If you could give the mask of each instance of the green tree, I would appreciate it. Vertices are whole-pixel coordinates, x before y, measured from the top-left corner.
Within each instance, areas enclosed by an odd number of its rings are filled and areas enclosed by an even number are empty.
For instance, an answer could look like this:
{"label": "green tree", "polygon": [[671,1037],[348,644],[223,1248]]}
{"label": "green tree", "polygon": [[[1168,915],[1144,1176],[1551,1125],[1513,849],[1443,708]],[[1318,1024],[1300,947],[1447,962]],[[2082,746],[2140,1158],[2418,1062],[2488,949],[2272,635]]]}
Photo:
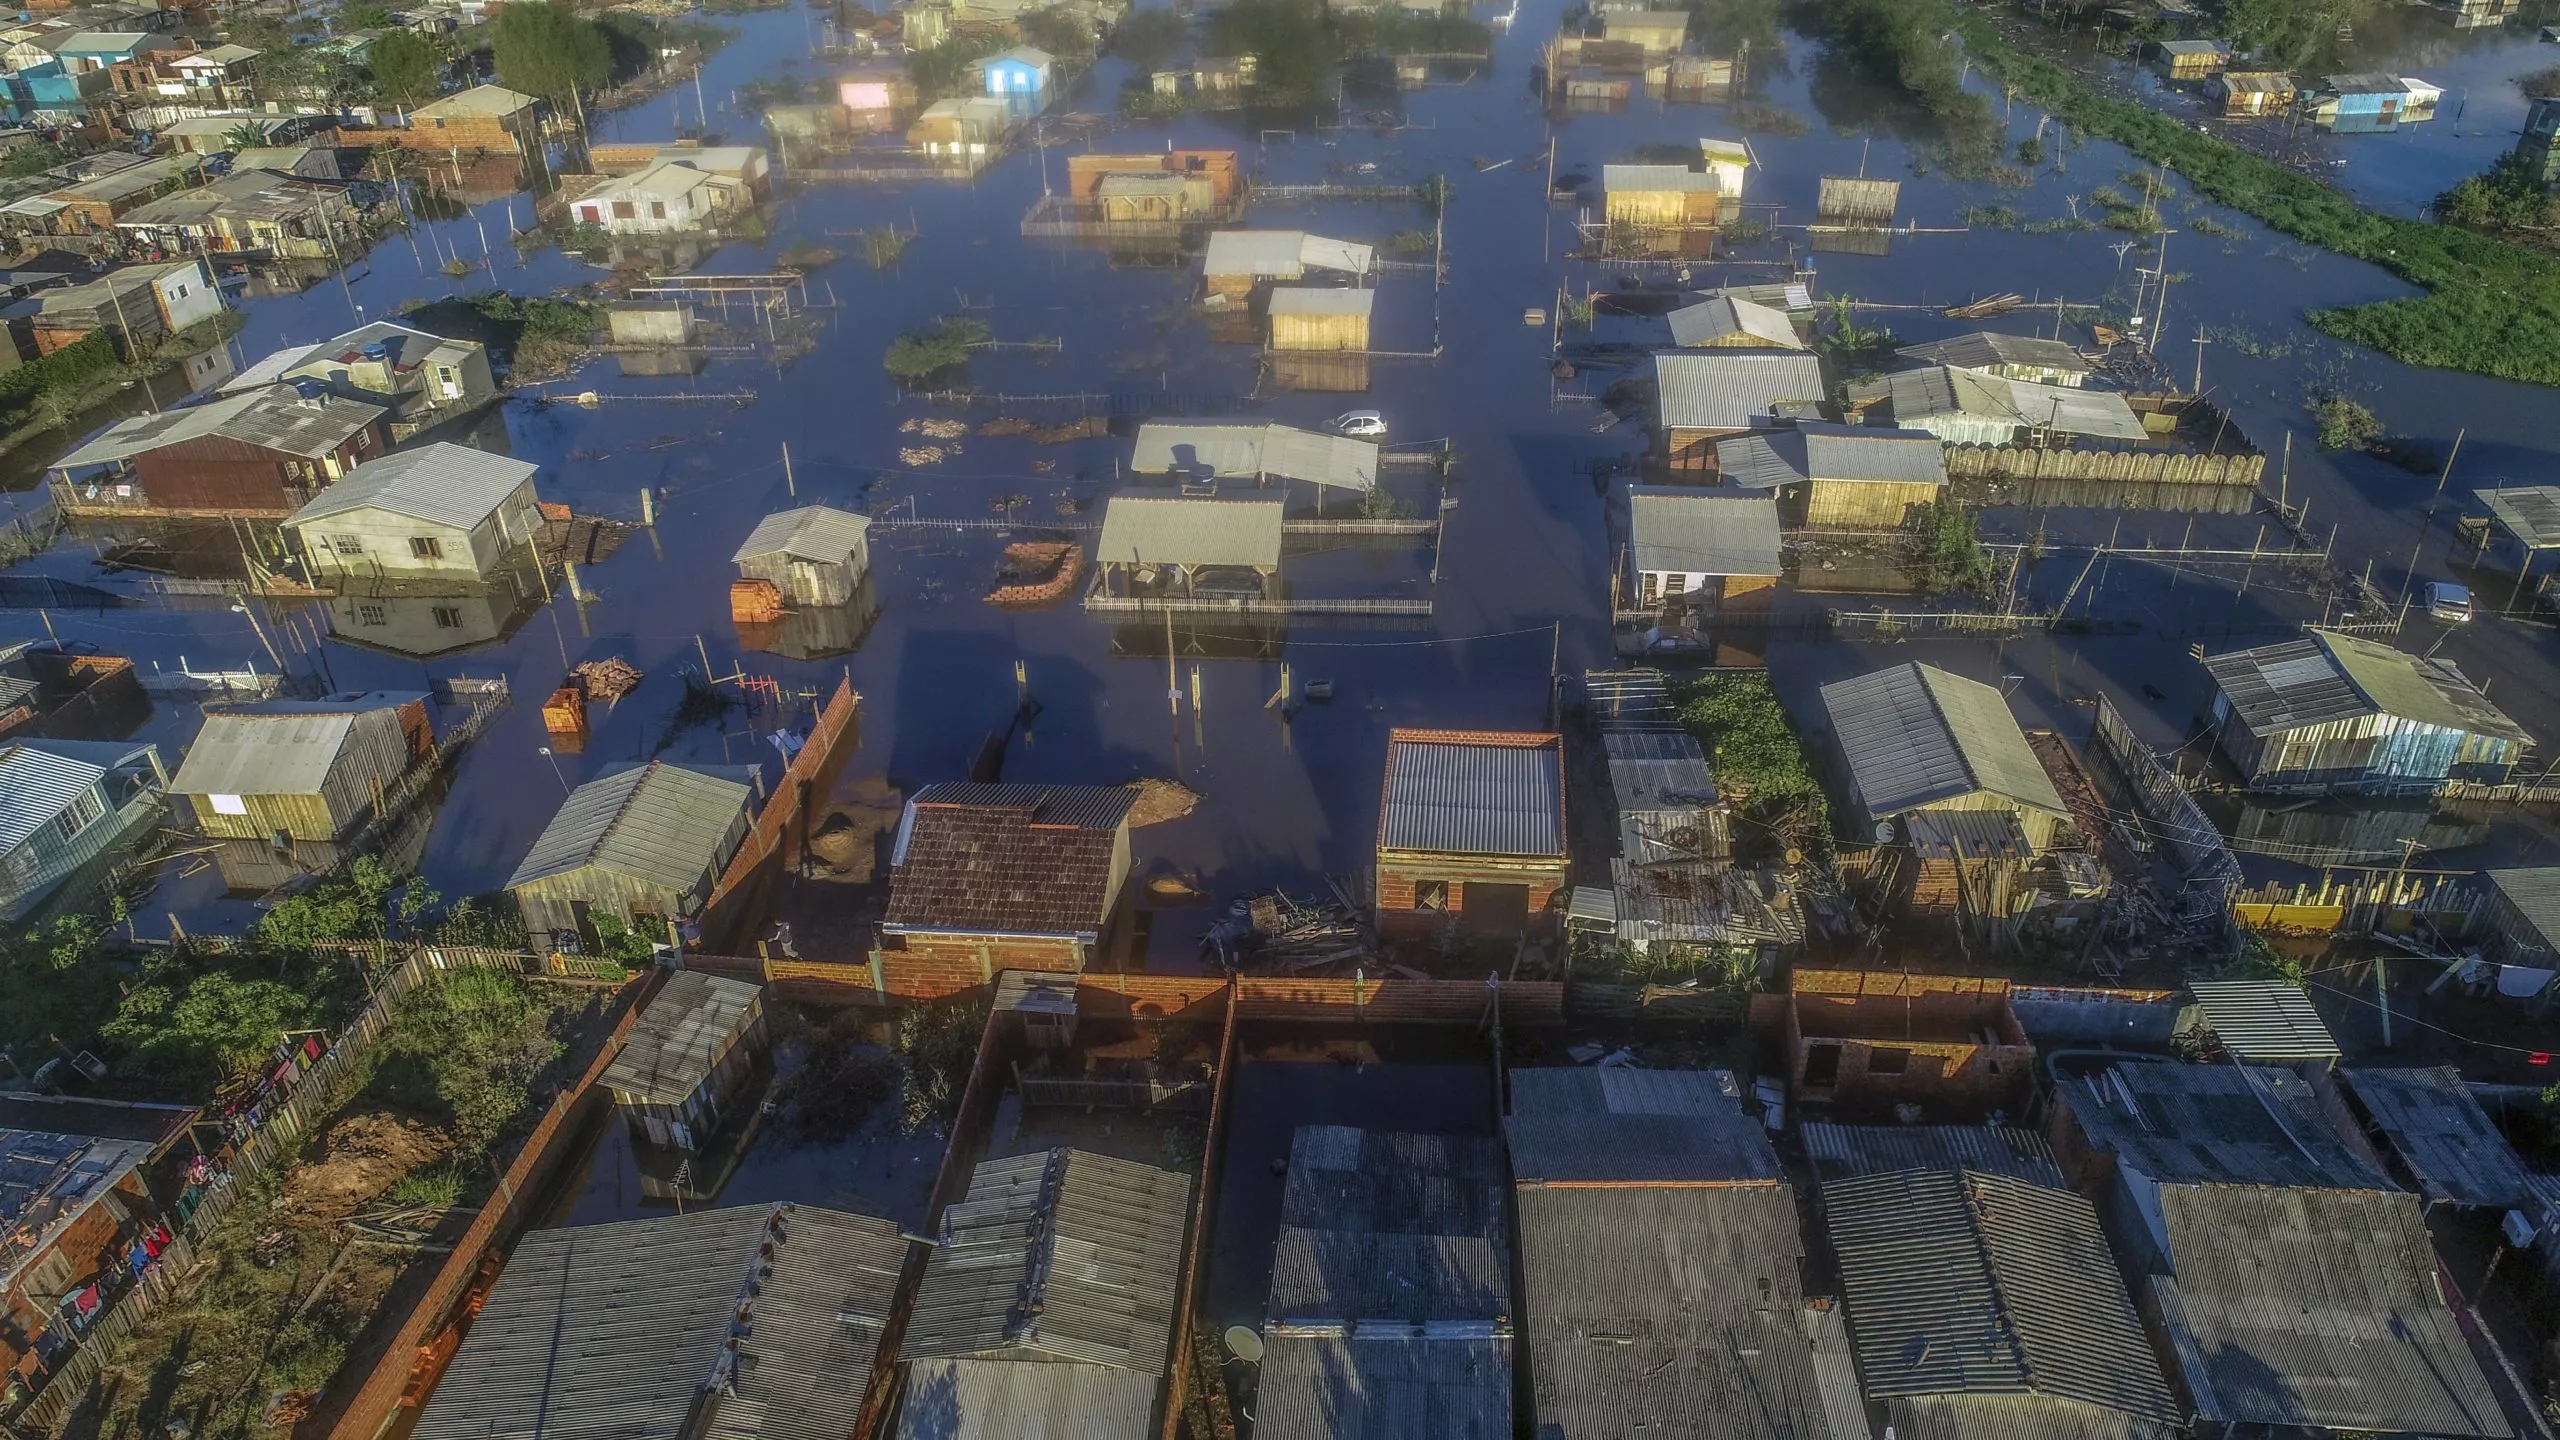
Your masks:
{"label": "green tree", "polygon": [[990,332],[985,323],[963,317],[946,317],[929,329],[905,332],[894,339],[884,356],[884,367],[898,380],[911,384],[965,363],[972,349],[990,339]]}
{"label": "green tree", "polygon": [[411,31],[399,30],[381,36],[370,51],[369,62],[374,89],[383,98],[407,105],[416,105],[432,99],[440,90],[444,58],[435,41]]}
{"label": "green tree", "polygon": [[486,1151],[526,1109],[532,1082],[565,1048],[549,1031],[551,1005],[546,997],[513,972],[467,967],[441,972],[400,999],[374,1053],[370,1093],[402,1108],[446,1114],[462,1154]]}
{"label": "green tree", "polygon": [[1127,59],[1133,68],[1142,73],[1161,69],[1181,47],[1189,29],[1185,18],[1170,9],[1150,9],[1131,13],[1111,36],[1110,49]]}
{"label": "green tree", "polygon": [[614,72],[612,50],[602,29],[551,0],[522,0],[505,6],[492,26],[492,48],[499,79],[511,88],[563,103],[609,82]]}
{"label": "green tree", "polygon": [[389,30],[396,23],[390,8],[376,0],[358,0],[342,7],[337,16],[335,27],[340,33]]}
{"label": "green tree", "polygon": [[1017,27],[1024,41],[1055,56],[1078,63],[1089,62],[1097,47],[1093,31],[1081,14],[1062,6],[1053,6],[1022,12],[1017,19]]}
{"label": "green tree", "polygon": [[1339,38],[1328,21],[1320,0],[1238,0],[1209,20],[1207,49],[1220,56],[1252,55],[1257,61],[1257,84],[1274,98],[1309,98],[1326,93],[1340,50]]}
{"label": "green tree", "polygon": [[222,137],[223,143],[231,150],[238,151],[264,147],[268,142],[267,133],[263,126],[254,122],[245,122],[225,129]]}
{"label": "green tree", "polygon": [[4,159],[0,159],[0,175],[13,178],[33,175],[67,161],[72,154],[61,146],[48,141],[30,141],[9,151]]}

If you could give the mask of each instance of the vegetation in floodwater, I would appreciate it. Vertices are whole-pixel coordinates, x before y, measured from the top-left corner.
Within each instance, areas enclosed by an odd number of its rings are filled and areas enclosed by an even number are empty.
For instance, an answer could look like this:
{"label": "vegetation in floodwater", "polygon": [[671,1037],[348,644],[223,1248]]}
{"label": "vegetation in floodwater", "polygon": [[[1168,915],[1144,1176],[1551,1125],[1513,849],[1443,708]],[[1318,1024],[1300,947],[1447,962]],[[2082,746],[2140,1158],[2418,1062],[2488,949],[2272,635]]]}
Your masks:
{"label": "vegetation in floodwater", "polygon": [[1750,244],[1766,238],[1769,232],[1767,221],[1748,215],[1738,215],[1721,223],[1717,229],[1718,238],[1728,245]]}
{"label": "vegetation in floodwater", "polygon": [[1833,375],[1843,381],[1862,379],[1879,372],[1901,344],[1890,329],[1860,327],[1855,318],[1852,298],[1845,293],[1832,296],[1820,306],[1811,347],[1826,360]]}
{"label": "vegetation in floodwater", "polygon": [[2332,390],[2315,397],[2310,407],[2316,425],[2319,447],[2332,451],[2361,449],[2384,436],[2384,427],[2371,409],[2360,402]]}
{"label": "vegetation in floodwater", "polygon": [[[2309,323],[2333,337],[2374,348],[2401,360],[2547,385],[2560,384],[2560,256],[2459,228],[2383,215],[2362,209],[2346,195],[2135,102],[2102,95],[2061,66],[2021,51],[2004,39],[1986,17],[1942,0],[1901,0],[1937,32],[1956,29],[1971,56],[2019,101],[2049,110],[2080,132],[2116,141],[2144,161],[2175,168],[2197,195],[2253,216],[2290,236],[2381,267],[2429,292],[2420,297],[2310,312]],[[2226,39],[2248,46],[2244,35],[2226,31]]]}
{"label": "vegetation in floodwater", "polygon": [[2519,239],[2550,248],[2556,245],[2551,232],[2560,225],[2560,195],[2553,194],[2542,182],[2535,163],[2525,156],[2511,151],[2500,156],[2482,175],[2467,178],[2437,197],[2434,211],[2445,223],[2492,233],[2516,233]]}
{"label": "vegetation in floodwater", "polygon": [[406,312],[409,319],[423,328],[481,342],[515,371],[526,376],[556,373],[583,354],[604,322],[603,308],[585,302],[535,296],[518,297],[502,291],[485,291],[471,296],[442,298]]}
{"label": "vegetation in floodwater", "polygon": [[1399,254],[1416,256],[1428,254],[1435,248],[1435,241],[1431,232],[1419,230],[1405,230],[1393,237],[1392,246]]}
{"label": "vegetation in floodwater", "polygon": [[2135,169],[2120,172],[2119,179],[2147,200],[2154,202],[2173,197],[2176,192],[2163,178],[2154,171]]}
{"label": "vegetation in floodwater", "polygon": [[2527,99],[2545,99],[2560,98],[2560,64],[2554,64],[2528,73],[2516,78],[2515,82]]}
{"label": "vegetation in floodwater", "polygon": [[1977,518],[1973,508],[1957,501],[1945,500],[1918,507],[1914,524],[1918,535],[1917,575],[1922,591],[1932,595],[1981,592],[1988,587],[1991,575],[1988,554],[1978,539]]}
{"label": "vegetation in floodwater", "polygon": [[1921,4],[1906,0],[1833,0],[1817,12],[1829,53],[1870,79],[1899,91],[1930,121],[1946,167],[1958,175],[1978,176],[1988,171],[2005,149],[2002,125],[1987,97],[1966,87],[1962,51],[1946,42],[1949,26],[1944,4]]}
{"label": "vegetation in floodwater", "polygon": [[897,263],[904,251],[916,239],[914,231],[902,231],[893,225],[868,229],[861,232],[868,266],[876,270],[889,268]]}
{"label": "vegetation in floodwater", "polygon": [[1434,172],[1425,176],[1415,187],[1416,198],[1434,217],[1442,213],[1455,190],[1446,175]]}
{"label": "vegetation in floodwater", "polygon": [[1596,311],[1596,298],[1590,293],[1575,295],[1568,292],[1559,301],[1559,319],[1561,324],[1579,328],[1588,328],[1593,324]]}
{"label": "vegetation in floodwater", "polygon": [[1777,849],[1795,848],[1813,855],[1828,854],[1830,839],[1829,805],[1796,728],[1763,672],[1711,674],[1673,685],[1681,719],[1706,749],[1720,790],[1741,822],[1734,829],[1737,858],[1764,840]]}
{"label": "vegetation in floodwater", "polygon": [[1462,14],[1433,13],[1422,14],[1382,7],[1373,11],[1343,13],[1336,21],[1345,52],[1392,56],[1405,55],[1481,56],[1490,53],[1493,41],[1491,28]]}
{"label": "vegetation in floodwater", "polygon": [[1993,203],[1978,203],[1966,207],[1959,216],[1967,227],[1983,229],[2013,229],[2019,227],[2022,218],[2019,211],[2009,205]]}
{"label": "vegetation in floodwater", "polygon": [[2045,148],[2041,139],[2033,135],[2019,142],[2015,149],[2015,157],[2018,165],[2031,169],[2041,165],[2045,157]]}
{"label": "vegetation in floodwater", "polygon": [[1329,91],[1333,68],[1341,57],[1341,38],[1320,0],[1238,0],[1209,17],[1203,54],[1255,57],[1258,98],[1268,103],[1289,104],[1319,98]]}
{"label": "vegetation in floodwater", "polygon": [[2238,227],[2218,220],[2209,214],[2198,213],[2186,216],[2185,227],[2191,233],[2213,238],[2236,238],[2244,236],[2245,232]]}
{"label": "vegetation in floodwater", "polygon": [[1786,136],[1799,136],[1810,132],[1811,122],[1791,110],[1761,101],[1746,101],[1732,105],[1728,111],[1728,117],[1737,128],[1749,133],[1765,133]]}
{"label": "vegetation in floodwater", "polygon": [[2039,235],[2047,234],[2087,232],[2096,229],[2096,222],[2077,216],[2065,216],[2032,221],[2019,226],[2021,233]]}
{"label": "vegetation in floodwater", "polygon": [[944,317],[929,328],[905,332],[893,339],[884,357],[884,368],[901,382],[911,384],[965,363],[973,349],[992,339],[992,331],[982,322],[966,317]]}

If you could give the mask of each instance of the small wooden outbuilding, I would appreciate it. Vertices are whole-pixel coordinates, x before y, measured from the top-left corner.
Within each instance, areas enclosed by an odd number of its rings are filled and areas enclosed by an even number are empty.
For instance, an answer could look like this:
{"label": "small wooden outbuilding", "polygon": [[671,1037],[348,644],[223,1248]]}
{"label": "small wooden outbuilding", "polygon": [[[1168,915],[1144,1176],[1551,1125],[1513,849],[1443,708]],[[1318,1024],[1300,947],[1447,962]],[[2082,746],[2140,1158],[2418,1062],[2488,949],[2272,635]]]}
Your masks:
{"label": "small wooden outbuilding", "polygon": [[760,985],[683,970],[671,978],[644,1009],[601,1079],[632,1130],[653,1145],[689,1152],[702,1148],[721,1127],[762,1055],[766,1039]]}
{"label": "small wooden outbuilding", "polygon": [[1819,181],[1817,213],[1821,221],[1852,226],[1889,226],[1893,221],[1898,203],[1899,180],[1859,177],[1822,176]]}
{"label": "small wooden outbuilding", "polygon": [[257,702],[210,714],[171,783],[169,793],[186,801],[199,832],[211,838],[276,842],[336,840],[375,814],[389,787],[433,750],[432,727],[423,693],[347,692],[318,700]]}
{"label": "small wooden outbuilding", "polygon": [[1945,494],[1944,446],[1928,432],[1804,421],[1792,428],[1722,440],[1716,446],[1717,466],[1726,483],[1744,490],[1775,494],[1799,524],[1816,529],[1900,530],[1914,507],[1934,503]]}
{"label": "small wooden outbuilding", "polygon": [[2204,80],[2224,70],[2232,57],[2230,47],[2215,40],[2167,40],[2158,42],[2155,48],[2154,65],[2163,76],[2172,80]]}
{"label": "small wooden outbuilding", "polygon": [[743,579],[770,583],[788,603],[805,606],[834,606],[850,602],[867,571],[867,517],[824,506],[807,506],[772,514],[759,523],[732,557]]}
{"label": "small wooden outbuilding", "polygon": [[1603,167],[1604,219],[1609,226],[1630,226],[1642,232],[1714,227],[1718,222],[1721,188],[1715,173],[1676,165],[1608,165]]}
{"label": "small wooden outbuilding", "polygon": [[2225,118],[2256,118],[2288,113],[2295,102],[2297,89],[2291,77],[2283,72],[2259,71],[2224,71],[2208,80],[2204,88],[2207,98],[2221,103]]}
{"label": "small wooden outbuilding", "polygon": [[596,917],[612,915],[633,933],[656,937],[668,922],[697,914],[749,831],[751,790],[744,782],[654,760],[607,774],[572,791],[506,884],[536,939],[569,931],[594,944]]}
{"label": "small wooden outbuilding", "polygon": [[1272,349],[1288,351],[1367,351],[1370,347],[1370,324],[1376,291],[1364,288],[1278,287],[1272,292],[1269,309]]}

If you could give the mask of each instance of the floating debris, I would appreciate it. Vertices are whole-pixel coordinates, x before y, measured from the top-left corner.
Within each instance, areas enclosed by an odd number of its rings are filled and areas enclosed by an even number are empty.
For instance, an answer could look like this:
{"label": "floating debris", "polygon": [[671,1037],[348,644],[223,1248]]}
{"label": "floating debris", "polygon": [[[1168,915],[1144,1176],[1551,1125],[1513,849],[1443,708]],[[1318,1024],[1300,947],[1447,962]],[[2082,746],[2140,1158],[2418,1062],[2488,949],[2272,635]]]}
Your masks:
{"label": "floating debris", "polygon": [[1372,953],[1371,942],[1339,884],[1328,877],[1329,899],[1303,902],[1276,890],[1235,902],[1226,918],[1201,936],[1201,952],[1231,970],[1246,967],[1298,972],[1329,965],[1362,962]]}
{"label": "floating debris", "polygon": [[967,435],[969,428],[965,421],[934,418],[914,418],[910,417],[899,426],[901,433],[921,433],[930,439],[943,440],[955,439]]}
{"label": "floating debris", "polygon": [[901,447],[898,453],[901,463],[911,468],[916,468],[940,463],[946,456],[946,452],[941,446]]}
{"label": "floating debris", "polygon": [[588,700],[611,704],[635,688],[643,679],[643,673],[617,655],[606,660],[582,662],[568,672],[579,684]]}
{"label": "floating debris", "polygon": [[1186,817],[1196,809],[1200,796],[1177,780],[1151,777],[1133,782],[1141,794],[1128,814],[1128,822],[1133,830]]}
{"label": "floating debris", "polygon": [[1082,549],[1072,542],[1036,541],[1008,544],[998,575],[998,585],[985,596],[986,603],[1005,608],[1028,608],[1052,603],[1068,595],[1080,577],[1083,563]]}

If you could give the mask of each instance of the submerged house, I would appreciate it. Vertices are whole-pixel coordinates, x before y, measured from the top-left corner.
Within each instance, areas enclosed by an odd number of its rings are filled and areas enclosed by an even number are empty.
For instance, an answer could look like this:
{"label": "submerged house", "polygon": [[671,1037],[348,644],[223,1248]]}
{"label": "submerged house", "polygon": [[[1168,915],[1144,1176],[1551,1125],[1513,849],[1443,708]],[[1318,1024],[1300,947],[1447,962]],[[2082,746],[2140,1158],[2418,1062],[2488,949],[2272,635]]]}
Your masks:
{"label": "submerged house", "polygon": [[2252,790],[2306,794],[2423,794],[2439,792],[2451,781],[2501,783],[2521,758],[2531,738],[2448,661],[2422,658],[2374,641],[2317,630],[2305,638],[2211,657],[2204,662],[2216,688],[2210,711],[2221,747]]}
{"label": "submerged house", "polygon": [[1270,480],[1299,481],[1323,487],[1367,492],[1376,488],[1380,446],[1373,441],[1257,421],[1195,420],[1151,420],[1140,425],[1129,467],[1132,474],[1173,476],[1188,482],[1250,480],[1259,486]]}
{"label": "submerged house", "polygon": [[1935,504],[1943,497],[1947,483],[1944,448],[1935,436],[1922,431],[1804,421],[1792,427],[1720,440],[1714,447],[1716,467],[1727,486],[1774,494],[1798,523],[1809,529],[1898,530],[1908,521],[1913,507]]}
{"label": "submerged house", "polygon": [[2316,124],[2340,133],[2379,133],[2396,129],[2401,123],[2427,118],[2427,114],[2410,114],[2412,94],[2399,77],[2384,73],[2370,72],[2327,76],[2311,102],[2310,113]]}
{"label": "submerged house", "polygon": [[2038,384],[2082,388],[2095,366],[2076,348],[2060,341],[1984,330],[1898,349],[1896,357],[1919,366],[1944,366]]}
{"label": "submerged house", "polygon": [[1004,51],[979,62],[986,95],[999,98],[1044,97],[1049,87],[1055,62],[1049,52],[1023,44]]}
{"label": "submerged house", "polygon": [[1371,318],[1377,292],[1373,289],[1283,286],[1274,288],[1269,299],[1270,348],[1276,351],[1368,351],[1371,346]]}
{"label": "submerged house", "polygon": [[1837,1313],[1808,1309],[1800,1284],[1801,1239],[1796,1196],[1760,1122],[1742,1111],[1734,1078],[1727,1072],[1625,1068],[1515,1068],[1504,1129],[1513,1180],[1533,1432],[1565,1437],[1769,1435],[1810,1437],[1830,1434],[1809,1334]]}
{"label": "submerged house", "polygon": [[2480,1437],[2514,1433],[2446,1295],[2420,1197],[2401,1190],[2363,1152],[2338,1139],[2322,1101],[2299,1075],[2272,1065],[2123,1064],[2066,1078],[2056,1094],[2056,1143],[2080,1188],[2094,1194],[2188,1413],[2201,1425]]}
{"label": "submerged house", "polygon": [[1428,934],[1450,925],[1478,935],[1511,936],[1552,927],[1560,893],[1570,887],[1561,735],[1554,734],[1397,728],[1391,729],[1376,844],[1374,891],[1378,927],[1383,931]]}
{"label": "submerged house", "polygon": [[1702,161],[1707,171],[1716,178],[1720,195],[1738,203],[1742,199],[1747,172],[1757,161],[1747,141],[1703,138],[1699,141]]}
{"label": "submerged house", "polygon": [[332,394],[388,409],[392,435],[397,440],[437,422],[478,409],[497,397],[497,387],[483,343],[439,336],[388,320],[370,323],[314,345],[279,349],[223,384],[223,393],[237,393],[276,383],[316,381]]}
{"label": "submerged house", "polygon": [[892,847],[889,901],[880,924],[884,948],[904,952],[910,965],[937,959],[984,983],[1003,969],[1082,971],[1094,968],[1114,948],[1125,917],[1124,901],[1131,865],[1129,813],[1139,794],[1133,787],[952,783],[925,787],[908,802]]}
{"label": "submerged house", "polygon": [[388,790],[433,752],[434,742],[426,695],[414,692],[350,692],[317,700],[274,700],[236,706],[209,714],[168,789],[189,807],[197,831],[211,838],[265,842],[285,850],[294,842],[330,842],[346,837],[379,812]]}
{"label": "submerged house", "polygon": [[693,1440],[704,1435],[761,1440],[839,1440],[859,1432],[870,1379],[910,1245],[891,1220],[789,1203],[706,1208],[600,1224],[528,1231],[516,1245],[441,1379],[416,1416],[417,1440],[485,1440],[541,1415],[555,1437],[615,1435],[627,1440]]}
{"label": "submerged house", "polygon": [[369,461],[316,496],[285,521],[282,530],[294,540],[315,576],[476,581],[487,577],[515,547],[532,542],[541,524],[534,488],[535,464],[441,442]]}
{"label": "submerged house", "polygon": [[2053,443],[2059,438],[2144,442],[2151,437],[2123,395],[2068,385],[2037,383],[1943,363],[1896,372],[1849,387],[1850,406],[1866,414],[1880,408],[1893,426],[1930,432],[1949,444]]}
{"label": "submerged house", "polygon": [[1750,596],[1765,602],[1784,572],[1777,500],[1768,496],[1724,493],[1692,487],[1630,487],[1627,565],[1635,608],[1647,611],[1718,611]]}
{"label": "submerged house", "polygon": [[631,1129],[653,1145],[689,1153],[705,1147],[734,1112],[740,1093],[761,1060],[766,1037],[760,985],[688,970],[675,973],[646,1005],[600,1079]]}
{"label": "submerged house", "polygon": [[2222,72],[2229,65],[2232,55],[2231,47],[2223,42],[2209,39],[2171,39],[2155,42],[2153,64],[2162,76],[2173,81],[2203,80]]}
{"label": "submerged house", "polygon": [[1284,540],[1283,519],[1285,501],[1278,495],[1187,496],[1159,491],[1122,491],[1109,498],[1094,555],[1104,593],[1118,595],[1156,594],[1185,597],[1276,598]]}
{"label": "submerged house", "polygon": [[287,517],[322,488],[388,448],[382,407],[330,397],[315,384],[310,395],[282,384],[172,410],[127,418],[53,463],[53,496],[67,514],[113,515],[138,513],[279,518]]}
{"label": "submerged house", "polygon": [[159,816],[167,777],[152,745],[27,738],[0,742],[0,920],[19,922],[83,870],[147,828]]}
{"label": "submerged house", "polygon": [[2280,71],[2241,71],[2225,70],[2208,81],[2203,90],[2207,98],[2220,103],[2225,119],[2258,118],[2286,114],[2293,108],[2298,91],[2290,75]]}
{"label": "submerged house", "polygon": [[1292,230],[1222,230],[1210,234],[1202,264],[1207,291],[1233,299],[1249,293],[1260,283],[1277,280],[1298,281],[1310,270],[1322,270],[1359,279],[1372,274],[1375,260],[1373,247]]}
{"label": "submerged house", "polygon": [[1919,865],[1912,907],[1983,917],[2004,917],[2034,897],[2017,879],[2055,847],[2069,817],[2067,806],[2002,697],[1992,686],[1916,662],[1832,683],[1821,691],[1857,823],[1880,841],[1909,845]]}
{"label": "submerged house", "polygon": [[1658,442],[1674,470],[1708,470],[1714,465],[1716,440],[1817,413],[1829,397],[1820,359],[1812,354],[1756,351],[1657,354],[1651,359],[1656,393]]}
{"label": "submerged house", "polygon": [[114,339],[118,353],[128,359],[145,358],[168,337],[222,315],[229,307],[203,258],[188,258],[156,264],[128,265],[89,281],[39,291],[25,325],[38,355],[50,354],[102,330]]}
{"label": "submerged house", "polygon": [[487,82],[412,110],[409,128],[390,137],[407,148],[452,152],[505,152],[521,154],[540,144],[539,101],[536,97]]}
{"label": "submerged house", "polygon": [[975,168],[988,163],[1015,122],[1015,113],[1005,100],[982,96],[969,98],[954,97],[937,100],[923,109],[905,133],[909,144],[927,156]]}
{"label": "submerged house", "polygon": [[598,940],[596,921],[609,915],[630,933],[654,941],[672,924],[698,915],[750,828],[751,789],[737,780],[661,761],[625,767],[579,786],[569,795],[506,883],[534,937],[573,935],[589,945]]}
{"label": "submerged house", "polygon": [[1718,224],[1721,190],[1717,176],[1711,171],[1694,170],[1682,165],[1611,164],[1603,167],[1604,221],[1609,227],[1628,227],[1640,232],[1677,231],[1712,228]]}
{"label": "submerged house", "polygon": [[1677,53],[1685,45],[1691,12],[1676,10],[1618,10],[1602,15],[1603,37],[1607,42],[1638,46],[1649,59]]}
{"label": "submerged house", "polygon": [[868,517],[825,506],[805,506],[765,516],[732,556],[742,580],[770,585],[787,604],[808,608],[850,604],[868,572]]}
{"label": "submerged house", "polygon": [[1290,1147],[1267,1307],[1255,1433],[1284,1440],[1316,1440],[1332,1436],[1429,1436],[1460,1440],[1498,1440],[1513,1433],[1513,1295],[1502,1147],[1492,1139],[1311,1124],[1296,1129]]}
{"label": "submerged house", "polygon": [[620,235],[684,233],[716,228],[753,209],[756,197],[753,182],[679,158],[662,158],[631,174],[611,177],[580,195],[570,206],[576,222]]}
{"label": "submerged house", "polygon": [[1674,345],[1684,349],[1753,349],[1804,350],[1807,346],[1784,310],[1724,291],[1703,294],[1696,303],[1672,311],[1667,317]]}
{"label": "submerged house", "polygon": [[979,1163],[966,1193],[943,1212],[942,1232],[928,1258],[899,1354],[906,1371],[897,1440],[1007,1440],[1064,1426],[1085,1440],[1143,1440],[1158,1433],[1178,1307],[1192,1181],[1181,1173],[1077,1149],[1059,1148]]}

